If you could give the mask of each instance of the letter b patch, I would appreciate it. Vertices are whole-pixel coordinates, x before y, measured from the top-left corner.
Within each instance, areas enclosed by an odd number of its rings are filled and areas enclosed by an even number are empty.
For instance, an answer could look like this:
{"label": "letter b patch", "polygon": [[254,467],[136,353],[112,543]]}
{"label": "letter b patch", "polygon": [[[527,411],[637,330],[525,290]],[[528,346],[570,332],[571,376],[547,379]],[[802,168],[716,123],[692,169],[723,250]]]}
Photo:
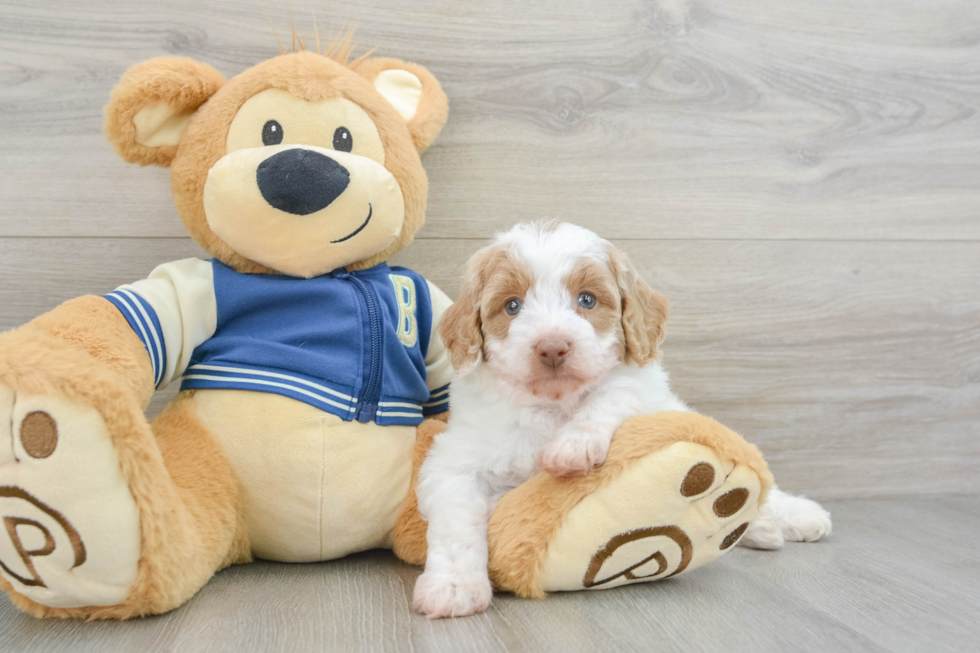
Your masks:
{"label": "letter b patch", "polygon": [[398,339],[407,347],[413,347],[418,341],[418,326],[416,317],[417,299],[415,284],[411,278],[403,275],[390,274],[389,277],[394,287],[396,300],[399,312],[399,321],[397,329]]}

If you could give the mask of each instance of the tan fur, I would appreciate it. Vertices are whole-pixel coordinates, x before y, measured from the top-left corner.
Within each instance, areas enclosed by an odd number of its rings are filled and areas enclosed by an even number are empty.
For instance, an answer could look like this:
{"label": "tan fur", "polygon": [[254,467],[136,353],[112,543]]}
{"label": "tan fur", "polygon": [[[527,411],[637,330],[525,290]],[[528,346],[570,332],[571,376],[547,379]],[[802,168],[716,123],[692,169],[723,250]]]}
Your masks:
{"label": "tan fur", "polygon": [[192,519],[202,551],[199,555],[217,562],[215,569],[252,560],[244,521],[242,517],[238,485],[216,439],[197,419],[192,398],[196,391],[184,391],[151,423],[162,458],[174,484],[178,489],[183,504]]}
{"label": "tan fur", "polygon": [[[171,166],[172,189],[180,217],[195,240],[215,257],[242,273],[275,273],[272,269],[239,255],[213,233],[207,223],[203,206],[203,193],[208,170],[226,153],[227,132],[239,108],[251,97],[270,88],[283,90],[312,103],[333,97],[345,97],[362,107],[375,123],[385,149],[385,165],[399,183],[405,203],[405,218],[401,233],[385,250],[348,267],[361,270],[382,263],[409,244],[424,222],[428,180],[418,155],[438,134],[447,118],[448,102],[436,79],[422,67],[392,59],[360,61],[355,71],[330,58],[311,52],[296,52],[267,60],[222,84],[209,67],[184,59],[166,58],[149,60],[131,68],[121,79],[106,110],[106,134],[125,160]],[[168,92],[174,95],[171,103],[178,108],[203,104],[188,123],[177,148],[157,147],[152,152],[136,143],[132,119],[138,110],[166,98]],[[398,67],[411,71],[423,82],[423,92],[418,111],[408,124],[374,89],[371,81],[381,71]],[[141,101],[141,91],[150,99]]]}
{"label": "tan fur", "polygon": [[[67,303],[23,328],[0,336],[0,383],[20,392],[54,396],[97,410],[103,418],[140,517],[141,554],[135,583],[125,601],[115,606],[60,609],[36,604],[0,581],[17,606],[38,617],[124,618],[167,611],[187,600],[222,566],[251,560],[238,483],[218,442],[196,416],[192,392],[181,393],[151,425],[142,413],[153,391],[149,356],[120,313],[105,298],[85,297]],[[424,221],[427,181],[418,154],[432,143],[446,121],[447,100],[435,78],[423,68],[391,59],[370,59],[346,65],[346,45],[335,52],[342,62],[311,52],[290,53],[262,63],[226,82],[213,68],[184,58],[154,59],[132,67],[119,82],[105,111],[105,135],[126,161],[171,167],[171,183],[178,211],[191,236],[216,258],[243,273],[276,272],[235,252],[211,231],[203,210],[203,190],[209,169],[226,153],[228,129],[240,107],[258,92],[275,87],[310,102],[341,96],[361,106],[374,122],[385,150],[385,165],[402,189],[406,216],[400,236],[385,250],[348,267],[356,269],[372,268],[409,244]],[[556,479],[543,473],[504,497],[490,521],[490,574],[499,587],[526,596],[542,595],[537,579],[549,543],[566,515],[582,498],[646,454],[680,440],[713,446],[720,456],[749,465],[763,477],[762,501],[772,481],[757,450],[717,423],[697,415],[664,413],[633,419],[620,428],[605,466],[583,479]],[[492,335],[502,331],[500,294],[521,295],[528,282],[503,253],[492,248],[480,252],[467,273],[460,302],[448,310],[439,329],[456,368],[478,359],[483,345],[482,311]],[[667,302],[643,283],[625,259],[614,259],[626,354],[642,364],[656,355],[667,313]],[[194,112],[175,145],[148,147],[137,142],[135,115],[164,101],[177,114]],[[419,77],[423,88],[420,106],[407,123],[371,84],[380,71],[401,67]],[[405,500],[392,536],[395,553],[404,560],[421,564],[425,557],[425,530],[413,488]],[[412,489],[433,437],[446,427],[442,421],[428,420],[419,427],[412,459]],[[496,263],[502,264],[500,282],[483,303],[480,293]]]}
{"label": "tan fur", "polygon": [[[597,298],[597,306],[590,310],[578,308],[578,312],[602,334],[616,330],[620,339],[621,357],[631,359],[641,365],[659,357],[659,346],[665,338],[665,325],[669,311],[669,302],[645,283],[622,251],[609,247],[609,269],[593,261],[583,261],[575,266],[565,283],[574,299],[587,290]],[[485,356],[484,337],[505,338],[512,318],[503,311],[504,304],[512,297],[523,299],[534,280],[531,272],[509,256],[501,246],[492,245],[479,250],[469,261],[463,278],[459,299],[447,311],[440,326],[440,334],[450,354],[454,368],[461,369],[476,362],[481,355]],[[545,223],[543,228],[556,228],[550,223]]]}
{"label": "tan fur", "polygon": [[422,83],[422,98],[415,114],[407,125],[418,152],[424,152],[436,139],[448,117],[448,101],[437,79],[424,67],[396,59],[384,58],[370,58],[356,65],[355,71],[371,83],[383,71],[393,69],[403,69],[415,75]]}
{"label": "tan fur", "polygon": [[665,326],[669,312],[669,301],[645,283],[626,256],[611,246],[608,251],[610,259],[610,264],[615,273],[622,298],[622,323],[626,346],[626,356],[641,365],[660,357],[659,345],[664,341],[666,334]]}
{"label": "tan fur", "polygon": [[104,132],[118,154],[127,162],[149,165],[169,166],[177,154],[178,146],[146,147],[136,142],[136,130],[133,119],[139,111],[162,101],[167,102],[175,111],[194,110],[207,101],[224,83],[224,78],[212,67],[188,58],[174,57],[163,57],[145,61],[130,68],[111,93],[110,100],[104,112]]}
{"label": "tan fur", "polygon": [[485,279],[479,300],[480,318],[484,335],[488,338],[496,340],[503,340],[509,331],[510,324],[514,317],[505,312],[505,306],[510,299],[516,298],[523,301],[534,282],[533,273],[525,263],[517,260],[503,252],[494,257],[482,273]]}
{"label": "tan fur", "polygon": [[757,448],[714,420],[694,413],[676,412],[663,412],[633,418],[622,425],[615,435],[606,462],[590,475],[578,478],[557,478],[545,473],[540,473],[503,497],[491,517],[488,530],[490,554],[490,576],[495,586],[523,597],[541,598],[545,595],[537,580],[550,543],[560,527],[563,519],[581,500],[619,475],[638,460],[675,442],[691,442],[712,448],[720,458],[745,465],[758,474],[762,487],[758,505],[763,504],[773,481],[767,466]]}
{"label": "tan fur", "polygon": [[505,255],[503,250],[496,246],[488,246],[475,253],[468,262],[461,284],[459,298],[445,312],[439,326],[439,334],[450,355],[453,369],[460,370],[478,361],[481,355],[483,344],[480,301],[483,288],[493,261]]}
{"label": "tan fur", "polygon": [[446,311],[440,324],[439,333],[450,354],[453,366],[457,370],[472,364],[487,353],[483,348],[485,336],[499,340],[505,338],[513,318],[504,311],[505,305],[510,298],[524,299],[533,282],[533,274],[526,265],[510,256],[502,246],[491,245],[476,252],[468,262],[461,286],[459,299]]}
{"label": "tan fur", "polygon": [[12,591],[10,597],[18,607],[37,616],[104,618],[126,618],[143,614],[163,612],[179,605],[200,588],[223,563],[243,559],[237,511],[237,490],[231,472],[210,435],[199,427],[184,402],[176,402],[151,426],[143,416],[143,409],[125,379],[107,364],[30,324],[0,337],[0,350],[19,352],[14,360],[0,358],[0,383],[28,394],[61,396],[74,403],[95,408],[103,418],[119,458],[121,469],[140,514],[141,554],[136,582],[125,602],[115,606],[62,609],[40,605]]}
{"label": "tan fur", "polygon": [[[78,404],[95,408],[103,418],[140,517],[141,552],[136,581],[126,600],[117,606],[61,609],[42,606],[13,591],[10,585],[0,580],[16,605],[36,616],[123,618],[169,610],[191,597],[221,566],[251,560],[237,484],[227,460],[212,434],[197,419],[190,392],[182,394],[150,425],[142,413],[153,392],[152,370],[145,348],[119,311],[102,297],[83,297],[66,303],[17,331],[0,335],[0,351],[16,355],[0,356],[0,383],[21,392],[59,396]],[[264,62],[227,81],[212,67],[189,59],[172,57],[148,60],[129,69],[112,93],[104,114],[105,135],[123,160],[146,165],[171,166],[172,189],[178,211],[191,236],[213,256],[243,273],[276,272],[236,253],[209,229],[203,206],[203,189],[210,168],[225,154],[228,130],[239,108],[252,96],[267,89],[279,89],[309,103],[340,96],[358,104],[375,124],[384,149],[384,163],[401,188],[406,213],[400,234],[386,249],[348,267],[363,270],[384,261],[409,244],[423,223],[428,182],[418,154],[432,143],[447,119],[448,102],[437,80],[425,68],[391,59],[349,61],[350,34],[345,41],[327,47],[326,56],[311,52],[290,53]],[[422,81],[422,95],[415,115],[408,123],[374,88],[372,81],[381,71],[393,68],[407,69]],[[177,139],[177,145],[146,146],[153,138],[138,135],[137,117],[152,114],[158,119],[191,117],[172,123],[165,136]],[[445,423],[431,419],[420,427],[420,447]],[[417,511],[405,510],[404,530],[413,532],[412,520]],[[151,134],[157,122],[142,123]]]}
{"label": "tan fur", "polygon": [[446,429],[446,424],[443,420],[429,419],[419,426],[412,455],[412,463],[413,467],[409,492],[393,531],[393,553],[408,564],[421,565],[425,563],[427,548],[426,534],[427,526],[418,510],[418,502],[415,490],[418,480],[419,470],[432,444],[434,437]]}
{"label": "tan fur", "polygon": [[620,358],[625,357],[626,343],[622,325],[622,301],[615,273],[609,268],[593,260],[585,259],[575,265],[564,284],[575,302],[582,292],[591,293],[596,299],[596,305],[591,309],[577,308],[577,313],[590,322],[598,335],[605,336],[614,332],[620,337]]}
{"label": "tan fur", "polygon": [[[105,422],[140,516],[141,555],[135,584],[122,605],[55,610],[33,602],[1,583],[18,606],[37,616],[121,618],[169,610],[188,599],[223,565],[251,560],[236,480],[215,438],[196,418],[190,392],[180,395],[150,426],[142,412],[154,391],[149,355],[120,312],[104,298],[85,297],[70,301],[17,331],[0,336],[0,351],[17,353],[13,357],[0,357],[0,382],[21,392],[54,395],[97,410]],[[435,78],[423,68],[391,59],[348,62],[349,40],[324,55],[306,52],[284,55],[258,65],[227,82],[212,67],[184,58],[156,58],[130,68],[113,91],[105,113],[105,134],[126,161],[171,167],[172,187],[178,211],[192,236],[216,258],[242,272],[274,272],[236,253],[209,229],[203,207],[203,187],[210,169],[225,153],[228,129],[242,104],[257,93],[275,87],[309,102],[340,96],[359,104],[374,122],[385,151],[385,164],[400,186],[405,204],[405,220],[399,237],[384,250],[349,267],[366,269],[386,260],[409,243],[424,221],[427,181],[418,153],[432,142],[446,120],[447,100]],[[423,92],[417,114],[407,124],[370,82],[380,71],[395,67],[405,68],[422,80]],[[140,143],[135,120],[143,109],[158,110],[157,117],[194,115],[166,133],[178,144],[149,147]]]}
{"label": "tan fur", "polygon": [[33,326],[50,334],[73,346],[85,351],[120,374],[135,394],[143,410],[148,405],[154,391],[153,375],[149,356],[143,344],[118,309],[103,297],[83,296],[66,302],[53,311],[40,316],[31,322]]}
{"label": "tan fur", "polygon": [[[488,529],[491,579],[497,589],[512,592],[523,597],[540,598],[545,595],[537,581],[550,544],[565,516],[584,498],[605,485],[643,457],[677,442],[691,442],[712,448],[721,459],[746,466],[760,477],[761,489],[758,506],[763,504],[774,482],[768,467],[757,448],[714,420],[694,413],[678,412],[664,412],[632,418],[622,425],[616,434],[606,462],[590,475],[577,478],[557,478],[546,473],[540,473],[502,498],[491,517]],[[407,499],[395,530],[394,552],[409,564],[424,565],[426,556],[426,525],[418,512],[416,495],[413,490]],[[436,435],[446,429],[443,424],[429,420],[421,426],[413,455],[412,489],[417,485],[418,470]]]}

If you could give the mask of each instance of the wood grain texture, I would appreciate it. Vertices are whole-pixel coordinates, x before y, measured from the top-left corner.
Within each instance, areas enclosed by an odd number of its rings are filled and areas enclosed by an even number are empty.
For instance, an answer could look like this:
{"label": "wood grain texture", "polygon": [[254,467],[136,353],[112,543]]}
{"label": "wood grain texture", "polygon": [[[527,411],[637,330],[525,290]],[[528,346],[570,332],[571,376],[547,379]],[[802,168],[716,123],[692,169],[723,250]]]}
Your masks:
{"label": "wood grain texture", "polygon": [[[557,0],[462,3],[455,0],[360,0],[356,5],[262,0],[0,0],[0,329],[14,327],[76,295],[103,292],[148,274],[158,263],[204,253],[187,238],[173,207],[167,170],[127,166],[101,136],[101,112],[109,91],[128,66],[157,55],[191,56],[231,76],[277,52],[269,21],[286,35],[290,16],[309,34],[313,7],[322,31],[356,23],[361,49],[418,61],[438,75],[451,99],[450,123],[424,160],[430,179],[428,222],[414,245],[398,257],[455,296],[462,262],[494,231],[526,218],[561,217],[615,239],[673,305],[665,360],[679,394],[760,445],[783,488],[821,498],[980,492],[980,3],[970,0],[744,0]],[[847,651],[974,650],[978,639],[980,503],[974,495],[831,502],[836,528],[828,542],[771,553],[736,550],[714,565],[665,583],[527,602],[502,595],[484,617],[433,624],[413,614],[408,604],[417,571],[378,551],[318,565],[257,564],[223,571],[183,608],[164,616],[119,624],[33,620],[0,598],[0,651],[595,651]],[[149,413],[156,413],[176,388],[155,396]]]}
{"label": "wood grain texture", "polygon": [[[980,243],[645,241],[618,241],[646,279],[672,301],[672,311],[664,351],[676,391],[697,409],[729,425],[760,446],[784,489],[825,497],[980,491],[980,439],[976,438],[980,398]],[[0,329],[15,326],[69,298],[86,293],[105,293],[119,284],[146,276],[156,263],[201,253],[189,239],[0,239],[0,276],[6,280],[0,311]],[[463,263],[483,240],[422,240],[393,261],[420,271],[455,298]],[[174,390],[154,400],[155,412]]]}
{"label": "wood grain texture", "polygon": [[[482,237],[521,218],[562,217],[595,228],[610,238],[980,239],[980,111],[980,4],[969,0],[790,1],[656,0],[460,3],[453,0],[363,1],[354,5],[317,5],[320,26],[357,23],[360,46],[427,64],[443,82],[451,101],[451,118],[442,138],[426,157],[432,188],[426,238]],[[286,34],[291,14],[301,31],[311,35],[310,2],[154,0],[7,1],[0,4],[0,68],[2,148],[0,152],[0,236],[183,236],[174,214],[165,170],[131,168],[115,157],[101,135],[101,111],[110,89],[127,67],[155,55],[199,57],[230,76],[278,52],[268,20]]]}
{"label": "wood grain texture", "polygon": [[536,602],[498,594],[486,615],[433,623],[412,612],[409,598],[419,570],[399,562],[388,552],[370,552],[327,563],[300,565],[261,563],[231,568],[219,574],[189,603],[164,616],[122,623],[37,620],[16,611],[8,601],[0,599],[0,637],[5,653],[135,651],[142,653],[224,651],[381,651],[574,652],[583,651],[821,651],[973,651],[980,631],[976,616],[980,606],[980,557],[974,544],[980,536],[980,503],[977,496],[846,501],[827,504],[835,516],[835,531],[828,541],[811,545],[795,544],[775,553],[736,549],[712,565],[671,580],[603,591],[557,594]]}

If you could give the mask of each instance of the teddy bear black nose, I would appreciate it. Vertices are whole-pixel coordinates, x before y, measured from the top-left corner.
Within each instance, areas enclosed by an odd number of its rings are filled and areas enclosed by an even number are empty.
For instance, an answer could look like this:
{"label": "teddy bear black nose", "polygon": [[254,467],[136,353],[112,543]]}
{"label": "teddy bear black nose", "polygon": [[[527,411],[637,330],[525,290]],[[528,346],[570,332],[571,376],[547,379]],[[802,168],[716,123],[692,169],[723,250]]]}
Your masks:
{"label": "teddy bear black nose", "polygon": [[301,148],[293,148],[278,153],[264,160],[257,168],[257,181],[260,192],[269,205],[282,211],[298,215],[307,215],[323,209],[344,192],[350,182],[350,175],[347,169],[333,159],[317,152]]}

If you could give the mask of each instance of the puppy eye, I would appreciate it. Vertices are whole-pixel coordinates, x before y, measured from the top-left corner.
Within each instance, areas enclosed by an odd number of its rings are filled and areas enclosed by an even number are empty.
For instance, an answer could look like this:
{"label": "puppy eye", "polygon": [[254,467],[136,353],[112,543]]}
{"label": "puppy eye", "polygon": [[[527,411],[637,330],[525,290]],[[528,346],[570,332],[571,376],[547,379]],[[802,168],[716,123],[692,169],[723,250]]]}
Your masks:
{"label": "puppy eye", "polygon": [[513,298],[508,300],[504,308],[505,312],[509,315],[515,315],[521,311],[522,305],[521,299]]}
{"label": "puppy eye", "polygon": [[593,308],[596,304],[596,298],[591,294],[586,292],[582,292],[578,297],[578,304],[583,308],[588,310]]}
{"label": "puppy eye", "polygon": [[262,142],[267,146],[280,144],[282,141],[284,136],[282,126],[275,120],[270,120],[265,123],[262,132]]}
{"label": "puppy eye", "polygon": [[333,146],[336,151],[351,152],[353,145],[353,140],[349,130],[345,127],[341,126],[336,129],[333,136]]}

